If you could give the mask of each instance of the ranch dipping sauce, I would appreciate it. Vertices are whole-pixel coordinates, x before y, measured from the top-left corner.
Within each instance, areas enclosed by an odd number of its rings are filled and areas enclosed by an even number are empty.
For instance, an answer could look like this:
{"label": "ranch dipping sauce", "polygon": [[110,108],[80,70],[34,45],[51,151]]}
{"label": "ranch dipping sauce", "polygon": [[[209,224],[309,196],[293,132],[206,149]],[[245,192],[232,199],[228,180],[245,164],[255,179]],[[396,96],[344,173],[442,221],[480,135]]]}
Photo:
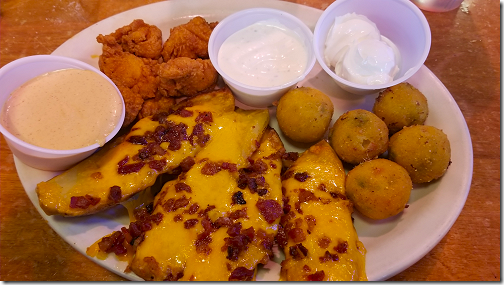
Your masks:
{"label": "ranch dipping sauce", "polygon": [[295,79],[303,73],[308,63],[308,57],[307,48],[299,36],[293,31],[286,27],[277,20],[266,20],[257,22],[243,29],[236,32],[224,41],[218,53],[218,61],[221,68],[229,77],[241,83],[252,86],[263,87],[268,87],[279,86],[290,82]]}
{"label": "ranch dipping sauce", "polygon": [[4,106],[0,115],[0,123],[11,133],[25,142],[44,148],[59,150],[67,150],[85,147],[96,143],[103,145],[107,136],[112,132],[119,122],[122,110],[122,103],[121,96],[111,83],[93,71],[77,69],[63,69],[57,71],[46,73],[27,82],[11,93],[10,97]]}

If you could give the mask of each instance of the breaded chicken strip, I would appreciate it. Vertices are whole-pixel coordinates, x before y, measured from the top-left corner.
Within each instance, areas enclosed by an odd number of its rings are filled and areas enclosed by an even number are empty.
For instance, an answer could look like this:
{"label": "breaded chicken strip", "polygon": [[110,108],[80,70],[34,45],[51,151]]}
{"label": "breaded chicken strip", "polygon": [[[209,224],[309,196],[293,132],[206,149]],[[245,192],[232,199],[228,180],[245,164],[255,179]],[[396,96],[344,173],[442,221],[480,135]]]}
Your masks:
{"label": "breaded chicken strip", "polygon": [[211,90],[215,87],[218,78],[218,74],[209,59],[193,59],[186,57],[180,57],[172,59],[165,63],[160,64],[159,67],[158,73],[160,81],[159,90],[164,96],[193,96],[199,93]]}
{"label": "breaded chicken strip", "polygon": [[160,58],[163,44],[162,39],[162,33],[158,26],[146,24],[142,19],[136,19],[129,25],[121,27],[109,35],[103,36],[98,36],[106,39],[102,42],[99,39],[98,42],[109,44],[116,43],[121,46],[122,50],[133,54],[140,57],[155,59]]}
{"label": "breaded chicken strip", "polygon": [[217,22],[208,23],[204,18],[197,16],[189,21],[188,23],[170,29],[170,35],[166,42],[163,44],[162,56],[165,62],[171,59],[179,57],[188,57],[193,59],[200,58],[205,59],[209,58],[208,53],[208,40],[213,29],[217,24]]}

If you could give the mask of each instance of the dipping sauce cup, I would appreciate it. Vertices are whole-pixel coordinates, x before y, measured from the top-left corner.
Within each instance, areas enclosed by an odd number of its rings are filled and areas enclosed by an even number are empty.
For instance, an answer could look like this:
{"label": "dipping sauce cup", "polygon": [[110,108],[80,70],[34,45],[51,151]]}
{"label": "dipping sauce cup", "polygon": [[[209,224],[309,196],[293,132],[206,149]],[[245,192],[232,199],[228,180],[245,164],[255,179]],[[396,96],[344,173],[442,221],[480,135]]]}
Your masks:
{"label": "dipping sauce cup", "polygon": [[[240,11],[231,15],[220,21],[211,34],[208,46],[210,60],[218,72],[240,102],[252,107],[268,107],[299,82],[305,78],[315,64],[312,42],[313,35],[310,29],[298,18],[284,11],[267,8],[253,8]],[[277,76],[283,78],[285,72],[290,72],[295,69],[295,75],[271,84],[265,82]],[[228,51],[222,51],[231,40],[233,46],[238,47],[232,54]],[[235,35],[249,29],[251,30],[240,40],[236,39]],[[280,31],[266,32],[264,31],[272,26],[278,27]],[[245,54],[246,60],[242,61],[243,57],[237,60],[238,64],[229,64],[234,60]],[[280,58],[290,60],[290,64],[281,63]],[[290,70],[285,69],[287,65],[295,67]],[[288,53],[291,49],[300,53]],[[237,73],[242,73],[243,77],[237,77]],[[239,69],[233,70],[225,67],[230,67]],[[251,70],[256,70],[248,74],[244,74]],[[246,43],[249,39],[253,44]],[[297,47],[302,47],[302,52]],[[254,52],[245,53],[250,50]]]}
{"label": "dipping sauce cup", "polygon": [[[104,116],[113,116],[112,122],[107,125],[110,130],[101,132],[102,137],[91,137],[91,145],[70,149],[55,149],[38,146],[23,140],[17,135],[8,130],[14,127],[0,124],[0,131],[4,136],[9,147],[15,156],[28,166],[42,170],[55,171],[65,170],[95,152],[99,147],[113,138],[121,128],[124,120],[125,112],[124,102],[120,92],[112,81],[103,73],[89,64],[71,58],[48,55],[37,55],[19,59],[7,64],[0,69],[0,106],[2,122],[7,122],[3,116],[7,116],[6,105],[12,93],[24,84],[41,75],[64,69],[73,69],[91,71],[101,77],[97,77],[110,92],[110,96],[116,96],[105,102],[115,102],[114,106],[100,106],[111,115]],[[82,106],[64,106],[68,112],[77,112],[79,107],[87,108]],[[68,124],[68,116],[61,115],[62,124]],[[53,135],[52,140],[61,140],[64,133],[59,137]],[[86,114],[97,112],[95,107],[91,110],[87,110]],[[41,104],[40,110],[45,111],[48,106]],[[81,132],[85,136],[92,136],[86,132]],[[64,91],[70,94],[70,89]],[[16,108],[15,104],[9,107]],[[72,128],[75,125],[65,126]]]}

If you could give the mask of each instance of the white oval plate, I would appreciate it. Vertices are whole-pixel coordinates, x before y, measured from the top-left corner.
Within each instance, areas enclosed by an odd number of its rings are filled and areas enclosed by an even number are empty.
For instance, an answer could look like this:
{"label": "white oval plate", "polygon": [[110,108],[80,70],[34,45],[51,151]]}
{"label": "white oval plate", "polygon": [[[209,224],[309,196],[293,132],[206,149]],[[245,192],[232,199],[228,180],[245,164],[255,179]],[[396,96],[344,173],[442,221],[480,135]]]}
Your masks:
{"label": "white oval plate", "polygon": [[[369,280],[384,280],[404,270],[416,262],[432,249],[446,234],[457,218],[465,203],[471,184],[473,163],[472,146],[468,129],[462,113],[448,90],[425,65],[408,81],[423,92],[428,99],[430,112],[426,124],[442,129],[447,135],[451,143],[452,163],[446,174],[438,181],[413,189],[408,208],[397,216],[381,221],[371,221],[354,212],[355,227],[361,240],[367,249],[366,268]],[[97,34],[108,34],[138,18],[157,26],[163,31],[163,41],[168,37],[170,27],[185,23],[198,14],[209,21],[217,21],[238,10],[253,7],[268,7],[284,10],[300,18],[313,30],[317,20],[322,11],[314,8],[282,1],[262,0],[246,1],[228,0],[173,0],[140,7],[115,15],[91,26],[74,36],[53,52],[53,54],[75,58],[97,67],[98,57],[101,53],[101,45],[95,41]],[[59,173],[41,171],[28,167],[15,158],[18,174],[27,194],[41,215],[60,236],[77,250],[85,255],[86,248],[105,235],[130,223],[126,210],[121,206],[88,217],[66,218],[46,215],[40,208],[35,190],[37,183],[51,178]],[[315,87],[332,97],[335,108],[333,121],[347,110],[359,108],[371,110],[376,96],[356,97],[344,92],[322,70],[317,63],[309,76],[298,85]],[[136,274],[123,272],[126,266],[126,262],[119,262],[113,255],[106,260],[91,259],[100,265],[119,275],[132,280],[141,280]],[[275,259],[259,270],[257,280],[278,280],[282,256],[278,251]],[[294,144],[282,137],[288,151],[303,151],[307,146]],[[273,108],[271,108],[271,125],[279,131]]]}

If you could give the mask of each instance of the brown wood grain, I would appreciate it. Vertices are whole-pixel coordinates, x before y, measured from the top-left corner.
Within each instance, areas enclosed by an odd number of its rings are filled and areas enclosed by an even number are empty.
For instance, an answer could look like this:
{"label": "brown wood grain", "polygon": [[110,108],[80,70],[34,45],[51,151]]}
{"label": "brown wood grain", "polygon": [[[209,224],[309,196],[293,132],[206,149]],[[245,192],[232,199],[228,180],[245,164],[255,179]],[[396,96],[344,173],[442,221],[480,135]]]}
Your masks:
{"label": "brown wood grain", "polygon": [[[465,205],[459,217],[449,232],[433,250],[415,264],[390,279],[398,281],[424,281],[428,280],[459,281],[501,281],[500,267],[500,122],[500,9],[498,1],[478,0],[465,0],[459,9],[443,13],[424,12],[432,30],[432,46],[426,64],[450,91],[460,108],[467,122],[472,140],[474,156],[474,169],[471,189]],[[53,231],[37,212],[25,193],[16,172],[12,155],[4,139],[0,135],[0,280],[10,281],[119,281],[123,278],[101,267],[75,250]],[[0,5],[0,66],[22,57],[38,54],[48,54],[75,34],[96,22],[123,11],[157,1],[135,0],[1,0]],[[321,9],[325,8],[333,1],[327,0],[298,0],[293,2]]]}

